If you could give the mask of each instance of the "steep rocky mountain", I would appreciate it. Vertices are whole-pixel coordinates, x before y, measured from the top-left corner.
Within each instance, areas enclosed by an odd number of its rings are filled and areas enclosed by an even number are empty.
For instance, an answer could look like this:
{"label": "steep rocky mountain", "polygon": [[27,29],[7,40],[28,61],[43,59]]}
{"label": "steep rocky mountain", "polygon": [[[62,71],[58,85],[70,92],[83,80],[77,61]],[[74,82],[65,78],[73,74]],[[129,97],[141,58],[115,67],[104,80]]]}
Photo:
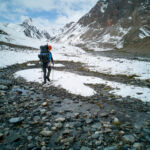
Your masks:
{"label": "steep rocky mountain", "polygon": [[[76,45],[80,46],[89,50],[110,50],[116,48],[122,49],[122,48],[130,51],[131,48],[139,51],[143,49],[147,52],[150,47],[150,1],[148,0],[99,0],[95,6],[84,16],[76,23],[71,25],[63,34],[57,36],[56,41],[70,43],[68,44]],[[136,45],[141,43],[140,49]]]}
{"label": "steep rocky mountain", "polygon": [[46,39],[50,39],[51,37],[49,33],[45,30],[43,30],[39,28],[36,26],[31,18],[27,19],[25,19],[21,25],[23,28],[24,26],[24,34],[28,37],[40,39],[45,38]]}
{"label": "steep rocky mountain", "polygon": [[47,42],[48,41],[54,36],[53,32],[54,31],[47,28],[45,28],[32,19],[30,18],[26,18],[21,24],[5,23],[0,23],[0,41],[3,42],[20,45],[23,45],[36,47],[37,43],[36,45],[37,42],[39,46],[39,43]]}

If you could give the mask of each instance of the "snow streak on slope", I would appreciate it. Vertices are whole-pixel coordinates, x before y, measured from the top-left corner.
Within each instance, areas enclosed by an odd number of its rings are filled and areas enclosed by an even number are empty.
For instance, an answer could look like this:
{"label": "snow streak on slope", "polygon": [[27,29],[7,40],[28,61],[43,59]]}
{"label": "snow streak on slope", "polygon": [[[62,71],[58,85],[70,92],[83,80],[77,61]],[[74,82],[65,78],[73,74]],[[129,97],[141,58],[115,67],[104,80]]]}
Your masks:
{"label": "snow streak on slope", "polygon": [[[56,39],[58,38],[59,43],[63,43],[73,45],[85,45],[86,48],[97,51],[103,51],[112,50],[115,48],[113,47],[122,48],[123,46],[124,41],[123,39],[125,35],[129,32],[131,28],[124,28],[120,26],[121,25],[111,27],[111,30],[106,28],[104,32],[104,28],[100,28],[98,29],[90,27],[96,23],[97,22],[93,22],[87,26],[83,26],[78,23],[75,24],[65,32],[57,37]],[[105,46],[108,45],[107,47]]]}
{"label": "snow streak on slope", "polygon": [[100,9],[101,12],[104,13],[105,13],[105,9],[107,9],[108,3],[104,2],[103,4],[102,2],[102,5]]}
{"label": "snow streak on slope", "polygon": [[88,29],[88,27],[83,27],[79,24],[77,23],[74,25],[73,23],[73,27],[75,28],[71,28],[66,31],[66,33],[61,34],[63,35],[58,35],[60,39],[60,41],[58,42],[62,43],[76,45],[74,44],[84,43],[82,39],[81,40],[80,36],[85,33]]}
{"label": "snow streak on slope", "polygon": [[146,26],[144,26],[140,28],[139,38],[140,37],[142,39],[148,37],[150,37],[150,27]]}

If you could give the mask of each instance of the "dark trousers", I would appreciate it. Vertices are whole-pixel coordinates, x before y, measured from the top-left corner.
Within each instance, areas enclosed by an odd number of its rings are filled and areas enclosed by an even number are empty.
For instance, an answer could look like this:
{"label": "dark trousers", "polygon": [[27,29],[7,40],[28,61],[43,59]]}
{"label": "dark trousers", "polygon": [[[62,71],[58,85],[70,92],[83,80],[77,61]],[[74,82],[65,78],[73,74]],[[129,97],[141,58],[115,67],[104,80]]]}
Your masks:
{"label": "dark trousers", "polygon": [[[42,64],[43,73],[44,73],[43,77],[44,79],[44,83],[46,83],[46,79],[49,79],[50,74],[51,70],[51,66],[48,66],[48,63],[44,64]],[[48,71],[48,72],[47,73],[47,71]]]}

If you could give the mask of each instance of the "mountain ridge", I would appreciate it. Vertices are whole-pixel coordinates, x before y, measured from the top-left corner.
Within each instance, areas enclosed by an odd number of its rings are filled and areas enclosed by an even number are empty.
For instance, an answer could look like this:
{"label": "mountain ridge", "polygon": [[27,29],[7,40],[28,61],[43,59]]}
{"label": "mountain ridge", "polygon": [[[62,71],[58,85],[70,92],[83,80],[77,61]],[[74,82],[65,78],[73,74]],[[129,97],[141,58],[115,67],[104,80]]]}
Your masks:
{"label": "mountain ridge", "polygon": [[41,25],[34,21],[34,19],[30,18],[26,18],[21,24],[7,23],[0,23],[0,41],[6,43],[7,43],[24,46],[38,48],[38,46],[42,44],[42,43],[46,43],[54,36],[50,30],[50,32],[45,29],[48,29],[41,26]]}
{"label": "mountain ridge", "polygon": [[36,43],[42,42],[40,43],[45,43],[49,41],[72,45],[80,47],[86,50],[99,51],[120,50],[128,52],[133,52],[137,53],[142,54],[142,53],[150,55],[150,38],[149,40],[150,34],[150,0],[132,0],[134,1],[128,0],[129,1],[119,0],[114,1],[112,0],[99,0],[93,8],[76,22],[72,22],[67,24],[63,27],[59,29],[47,28],[37,24],[35,20],[31,18],[26,18],[21,24],[17,25],[9,23],[5,24],[0,24],[0,41],[15,44],[23,44],[24,46],[24,41],[30,41],[25,45],[32,46],[32,43]]}
{"label": "mountain ridge", "polygon": [[[95,6],[86,14],[82,17],[81,17],[77,23],[73,25],[64,32],[63,35],[59,35],[55,40],[56,41],[73,45],[79,46],[85,49],[100,51],[119,49],[123,49],[127,47],[128,45],[128,47],[134,43],[141,41],[145,38],[150,37],[150,10],[150,2],[146,0],[136,0],[132,1],[128,0],[129,1],[117,0],[116,1],[110,0],[99,0]],[[147,52],[150,47],[150,43],[148,47],[143,46]],[[136,44],[134,46],[136,49]]]}

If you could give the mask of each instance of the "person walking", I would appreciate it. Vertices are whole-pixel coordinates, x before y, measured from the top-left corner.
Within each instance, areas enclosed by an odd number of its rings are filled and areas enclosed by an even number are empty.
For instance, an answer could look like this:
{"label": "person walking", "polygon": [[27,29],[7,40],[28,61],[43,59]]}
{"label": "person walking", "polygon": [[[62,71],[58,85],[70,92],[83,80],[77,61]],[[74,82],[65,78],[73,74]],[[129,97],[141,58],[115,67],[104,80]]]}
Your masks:
{"label": "person walking", "polygon": [[49,79],[51,71],[51,63],[52,63],[54,67],[54,62],[51,51],[52,50],[52,46],[47,44],[48,45],[40,46],[41,53],[40,51],[40,54],[38,56],[41,62],[41,64],[43,72],[44,84],[45,84],[47,80],[50,81],[50,77]]}

